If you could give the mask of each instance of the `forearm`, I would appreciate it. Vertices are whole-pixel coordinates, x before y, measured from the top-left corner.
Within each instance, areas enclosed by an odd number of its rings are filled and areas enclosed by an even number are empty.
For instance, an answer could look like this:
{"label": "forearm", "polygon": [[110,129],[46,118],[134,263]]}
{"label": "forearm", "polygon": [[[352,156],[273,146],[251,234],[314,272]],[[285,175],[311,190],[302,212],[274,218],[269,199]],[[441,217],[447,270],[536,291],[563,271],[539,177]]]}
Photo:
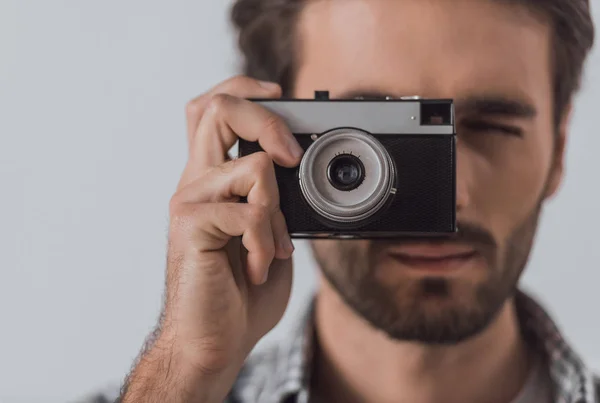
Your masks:
{"label": "forearm", "polygon": [[195,365],[180,352],[175,351],[172,347],[166,346],[162,343],[157,343],[143,355],[127,380],[119,402],[126,403],[222,403],[227,393],[227,388],[223,386],[222,374],[206,374],[200,367]]}

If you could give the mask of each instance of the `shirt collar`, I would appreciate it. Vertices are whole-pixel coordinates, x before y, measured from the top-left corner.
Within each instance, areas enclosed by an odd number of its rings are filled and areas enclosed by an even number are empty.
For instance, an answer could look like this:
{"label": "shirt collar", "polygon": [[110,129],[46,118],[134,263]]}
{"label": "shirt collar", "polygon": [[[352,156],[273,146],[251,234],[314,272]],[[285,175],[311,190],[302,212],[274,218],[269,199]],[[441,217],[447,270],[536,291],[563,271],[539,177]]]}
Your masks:
{"label": "shirt collar", "polygon": [[596,394],[596,379],[592,371],[588,368],[563,335],[556,324],[547,312],[531,297],[523,292],[518,292],[515,299],[518,314],[523,331],[528,334],[534,345],[539,346],[548,362],[550,375],[555,387],[555,398],[557,403],[599,403]]}
{"label": "shirt collar", "polygon": [[312,367],[315,350],[315,344],[316,338],[314,320],[315,299],[313,297],[307,305],[307,308],[296,322],[287,338],[284,338],[279,347],[276,360],[279,364],[275,375],[277,379],[275,384],[277,391],[274,396],[282,397],[277,402],[287,403],[289,398],[293,396],[292,403],[308,403],[310,390],[310,380],[312,372]]}
{"label": "shirt collar", "polygon": [[[554,384],[556,403],[600,403],[596,396],[596,377],[587,367],[562,335],[555,323],[545,310],[530,296],[519,290],[515,297],[516,308],[522,329],[532,344],[540,348],[548,363],[551,378]],[[278,402],[309,403],[311,370],[315,347],[315,332],[313,316],[315,304],[313,297],[305,311],[288,336],[281,343],[278,350],[275,385],[276,389],[274,396],[279,396]]]}

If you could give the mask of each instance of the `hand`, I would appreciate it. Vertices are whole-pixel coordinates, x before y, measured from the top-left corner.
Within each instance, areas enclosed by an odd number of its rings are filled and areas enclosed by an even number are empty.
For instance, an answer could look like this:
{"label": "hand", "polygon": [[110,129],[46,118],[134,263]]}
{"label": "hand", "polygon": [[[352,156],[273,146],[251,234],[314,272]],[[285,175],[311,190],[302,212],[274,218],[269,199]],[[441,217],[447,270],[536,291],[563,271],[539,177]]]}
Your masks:
{"label": "hand", "polygon": [[[245,359],[257,342],[279,322],[287,306],[291,289],[293,248],[279,204],[279,197],[273,163],[294,168],[300,161],[302,150],[283,121],[262,107],[243,98],[276,98],[281,96],[281,89],[275,84],[262,83],[246,77],[237,77],[223,83],[204,95],[190,102],[187,109],[189,159],[170,205],[170,226],[165,306],[159,336],[151,349],[143,355],[138,368],[134,369],[123,401],[155,401],[142,393],[147,389],[163,402],[206,401],[222,401],[230,389]],[[265,151],[234,160],[227,158],[228,151],[239,138],[258,142]],[[248,203],[238,203],[241,196],[247,197]],[[156,394],[161,389],[165,394]]]}

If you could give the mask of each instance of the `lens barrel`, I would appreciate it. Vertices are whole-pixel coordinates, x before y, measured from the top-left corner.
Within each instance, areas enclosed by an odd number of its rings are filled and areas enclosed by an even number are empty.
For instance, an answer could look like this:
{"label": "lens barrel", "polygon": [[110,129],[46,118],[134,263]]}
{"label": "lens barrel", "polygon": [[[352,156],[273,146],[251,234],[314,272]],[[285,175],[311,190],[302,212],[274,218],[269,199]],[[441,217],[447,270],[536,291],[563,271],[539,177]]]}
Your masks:
{"label": "lens barrel", "polygon": [[299,181],[301,192],[309,206],[317,213],[330,221],[347,224],[359,223],[371,217],[381,209],[395,192],[396,172],[393,160],[385,148],[375,137],[364,131],[356,129],[335,129],[319,136],[307,149],[300,164]]}

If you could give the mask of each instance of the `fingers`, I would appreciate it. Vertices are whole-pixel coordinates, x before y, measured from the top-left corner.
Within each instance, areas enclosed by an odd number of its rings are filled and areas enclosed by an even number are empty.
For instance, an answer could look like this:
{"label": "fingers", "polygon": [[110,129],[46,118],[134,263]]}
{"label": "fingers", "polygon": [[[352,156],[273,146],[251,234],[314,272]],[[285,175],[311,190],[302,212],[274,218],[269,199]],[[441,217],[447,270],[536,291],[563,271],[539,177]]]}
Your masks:
{"label": "fingers", "polygon": [[207,203],[203,204],[177,204],[172,210],[172,224],[178,232],[194,238],[194,242],[189,243],[194,246],[197,253],[212,253],[221,251],[232,237],[241,236],[243,244],[247,251],[247,271],[250,281],[255,284],[264,284],[268,275],[268,271],[275,254],[274,240],[269,218],[270,212],[263,206],[244,203]]}
{"label": "fingers", "polygon": [[187,104],[186,111],[188,140],[190,143],[195,134],[205,109],[213,96],[217,94],[227,94],[241,98],[279,98],[281,95],[281,89],[279,85],[274,83],[258,81],[245,76],[236,76],[221,83],[206,93],[192,100]]}
{"label": "fingers", "polygon": [[173,199],[180,203],[204,203],[233,202],[239,200],[239,197],[247,197],[248,203],[260,205],[266,208],[270,214],[269,219],[271,223],[276,248],[275,257],[279,259],[286,259],[290,257],[294,249],[288,231],[285,219],[279,207],[279,195],[273,163],[267,154],[262,151],[239,159],[230,161],[211,169],[199,178],[177,192]]}
{"label": "fingers", "polygon": [[256,284],[262,284],[267,281],[270,266],[275,256],[275,250],[274,239],[269,217],[269,212],[265,209],[250,213],[255,216],[253,217],[258,223],[250,227],[244,233],[242,237],[242,243],[248,252],[247,257],[247,270],[252,282]]}
{"label": "fingers", "polygon": [[202,172],[227,160],[228,150],[241,138],[251,141],[258,141],[275,162],[283,166],[293,167],[298,164],[303,151],[283,121],[279,117],[257,104],[242,98],[277,98],[281,96],[281,89],[277,84],[260,82],[244,76],[239,76],[224,82],[202,96],[190,102],[187,108],[189,145],[190,157],[177,188],[185,186],[198,177]]}
{"label": "fingers", "polygon": [[256,103],[243,99],[223,94],[213,96],[205,111],[192,144],[191,159],[194,163],[193,169],[200,171],[221,164],[227,151],[237,142],[238,137],[250,141],[258,141],[261,146],[278,165],[292,167],[298,164],[303,153],[302,149],[282,119]]}
{"label": "fingers", "polygon": [[[268,274],[268,269],[274,258],[288,259],[293,251],[284,217],[279,207],[279,197],[273,163],[288,167],[296,166],[300,161],[303,151],[282,119],[258,104],[243,98],[277,98],[281,96],[281,89],[277,84],[260,82],[246,77],[235,77],[217,86],[206,94],[191,101],[186,110],[189,147],[189,159],[179,183],[177,192],[172,200],[172,210],[176,213],[183,209],[183,219],[177,221],[182,225],[188,222],[197,222],[193,225],[179,228],[198,228],[202,234],[204,248],[215,253],[222,250],[232,237],[241,236],[241,240],[247,251],[247,272],[253,283],[262,283]],[[239,160],[228,161],[227,153],[240,138],[259,143],[265,151]],[[189,209],[199,216],[196,221],[189,218]],[[243,196],[248,198],[248,203],[233,203]]]}

